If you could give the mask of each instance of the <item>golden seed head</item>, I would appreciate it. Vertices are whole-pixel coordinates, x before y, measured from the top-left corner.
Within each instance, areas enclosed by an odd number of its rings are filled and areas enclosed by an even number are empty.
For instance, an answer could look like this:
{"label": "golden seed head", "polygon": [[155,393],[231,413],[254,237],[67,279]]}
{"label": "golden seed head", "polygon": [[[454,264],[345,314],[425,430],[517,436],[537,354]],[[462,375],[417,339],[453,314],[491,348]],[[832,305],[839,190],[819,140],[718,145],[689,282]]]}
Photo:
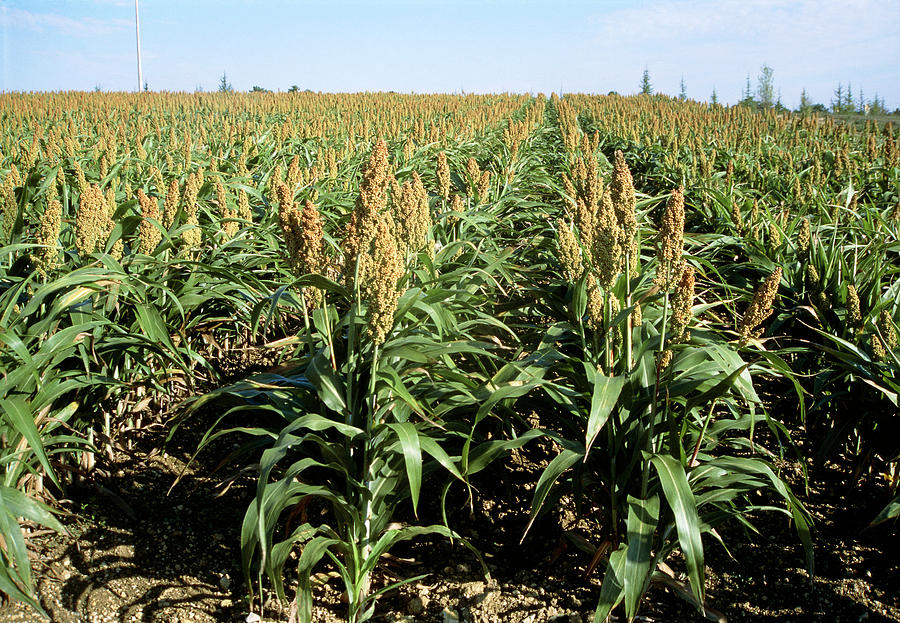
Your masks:
{"label": "golden seed head", "polygon": [[238,197],[238,217],[246,221],[252,222],[252,212],[250,208],[249,201],[246,191],[240,189]]}
{"label": "golden seed head", "polygon": [[757,337],[762,331],[756,332],[758,326],[773,313],[772,305],[778,292],[782,271],[781,267],[777,267],[756,290],[753,299],[745,312],[740,325],[740,344],[744,345],[753,337]]}
{"label": "golden seed head", "polygon": [[273,202],[278,200],[277,191],[278,185],[283,182],[283,174],[281,164],[276,163],[268,180],[268,186],[267,197]]}
{"label": "golden seed head", "polygon": [[813,264],[807,264],[805,268],[805,281],[807,290],[812,294],[818,294],[822,291],[821,280],[818,272],[816,268]]}
{"label": "golden seed head", "polygon": [[[327,272],[326,259],[324,251],[324,230],[322,218],[312,201],[307,200],[300,215],[300,225],[301,231],[295,252],[294,261],[296,274],[305,274],[310,273],[323,274]],[[317,307],[323,302],[323,294],[320,289],[313,287],[304,287],[304,293],[309,307]]]}
{"label": "golden seed head", "polygon": [[186,129],[184,141],[182,143],[182,154],[184,165],[185,171],[189,170],[191,166],[192,157],[191,153],[192,143],[192,138],[189,132]]}
{"label": "golden seed head", "polygon": [[47,187],[45,196],[48,202],[54,199],[59,201],[59,194],[57,188],[56,183],[52,183]]}
{"label": "golden seed head", "polygon": [[847,289],[847,321],[850,326],[857,329],[862,326],[861,303],[855,285],[851,284],[848,284]]}
{"label": "golden seed head", "polygon": [[481,173],[478,186],[478,193],[479,201],[483,203],[486,202],[490,188],[491,171],[486,170]]}
{"label": "golden seed head", "polygon": [[395,203],[395,219],[398,241],[401,251],[405,254],[416,252],[425,245],[428,233],[431,227],[431,215],[428,203],[428,194],[418,175],[415,171],[411,180],[404,183],[400,190],[399,196]]}
{"label": "golden seed head", "polygon": [[138,189],[138,201],[141,212],[142,218],[139,231],[139,242],[138,249],[140,253],[149,254],[155,249],[161,240],[162,235],[158,228],[149,220],[152,219],[159,221],[160,217],[159,206],[156,199],[147,196],[142,189]]}
{"label": "golden seed head", "polygon": [[878,328],[882,336],[884,345],[891,350],[897,348],[898,342],[897,332],[896,331],[891,314],[888,309],[883,309],[879,315]]}
{"label": "golden seed head", "polygon": [[638,327],[642,326],[643,319],[642,312],[642,308],[640,302],[635,302],[631,315],[631,322],[633,327]]}
{"label": "golden seed head", "polygon": [[182,241],[189,251],[200,245],[202,238],[202,233],[199,227],[197,198],[202,184],[203,174],[201,169],[188,176],[182,198],[182,208],[186,216],[185,223],[188,227],[182,234]]}
{"label": "golden seed head", "polygon": [[636,205],[636,198],[632,175],[621,150],[616,150],[614,161],[614,169],[609,189],[612,202],[621,231],[620,244],[629,257],[629,270],[634,271],[637,267],[639,251],[636,238],[637,226],[635,209]]}
{"label": "golden seed head", "polygon": [[451,213],[448,217],[448,221],[452,226],[459,221],[459,217],[453,213],[461,213],[465,211],[465,205],[460,195],[453,195],[451,202],[450,209],[451,207]]}
{"label": "golden seed head", "polygon": [[181,193],[177,179],[172,179],[169,184],[164,204],[163,217],[162,224],[164,228],[169,229],[172,225],[177,214]]}
{"label": "golden seed head", "polygon": [[579,238],[585,249],[591,249],[593,245],[594,214],[592,209],[587,205],[581,197],[576,198],[576,205],[574,213],[574,224],[577,229]]}
{"label": "golden seed head", "polygon": [[106,201],[98,185],[91,185],[79,198],[79,206],[76,213],[75,234],[76,249],[81,257],[85,257],[95,251],[99,245],[105,242],[108,231],[109,218],[107,212]]}
{"label": "golden seed head", "polygon": [[438,190],[441,197],[446,201],[448,201],[450,197],[450,172],[445,152],[442,151],[438,153],[438,160],[436,174],[438,185]]}
{"label": "golden seed head", "polygon": [[182,208],[187,216],[196,216],[198,207],[197,203],[197,199],[202,182],[202,172],[198,171],[189,175],[186,182],[184,192],[182,198]]}
{"label": "golden seed head", "polygon": [[570,206],[574,207],[577,195],[577,192],[574,185],[568,176],[563,172],[562,177],[563,185],[565,193],[567,196],[567,201]]}
{"label": "golden seed head", "polygon": [[[618,298],[614,296],[608,297],[610,305],[610,316],[607,322],[611,325],[621,310],[621,304]],[[616,348],[621,348],[623,341],[623,332],[621,324],[617,324],[611,327],[613,343]]]}
{"label": "golden seed head", "polygon": [[324,230],[323,221],[319,212],[311,201],[306,201],[301,214],[301,224],[302,230],[300,244],[298,250],[298,260],[305,273],[322,273],[325,267],[324,244]]}
{"label": "golden seed head", "polygon": [[559,260],[566,278],[570,283],[574,283],[581,275],[583,271],[582,254],[579,244],[572,230],[570,225],[561,219],[557,219],[557,236],[559,248]]}
{"label": "golden seed head", "polygon": [[362,297],[367,303],[367,332],[376,345],[382,344],[393,326],[393,321],[399,299],[402,293],[399,283],[404,271],[402,254],[398,250],[389,213],[377,216],[371,243],[360,258],[360,289]]}
{"label": "golden seed head", "polygon": [[393,176],[390,170],[387,147],[384,140],[380,139],[374,147],[364,173],[354,211],[351,215],[343,245],[345,264],[345,278],[349,281],[353,279],[356,263],[360,253],[367,249],[375,233],[377,221],[387,206],[387,191],[390,180]]}
{"label": "golden seed head", "polygon": [[622,245],[624,236],[620,225],[617,221],[609,190],[602,194],[597,211],[594,215],[594,223],[591,252],[593,263],[602,287],[607,290],[611,289],[619,275],[624,268],[625,253]]}
{"label": "golden seed head", "polygon": [[188,214],[184,224],[190,227],[182,233],[182,240],[185,246],[188,250],[192,250],[201,244],[202,237],[202,233],[199,227],[199,222],[196,210],[193,214]]}
{"label": "golden seed head", "polygon": [[780,245],[781,241],[781,233],[776,223],[773,222],[769,224],[768,233],[768,238],[769,246],[770,250],[774,251]]}
{"label": "golden seed head", "polygon": [[740,207],[736,201],[732,201],[732,206],[731,219],[736,231],[740,234],[742,234],[744,230],[744,226],[742,214]]}
{"label": "golden seed head", "polygon": [[165,186],[162,175],[159,168],[156,166],[152,166],[150,170],[150,175],[153,182],[156,196],[161,196],[165,189]]}
{"label": "golden seed head", "polygon": [[395,201],[399,200],[402,193],[402,188],[399,182],[394,175],[390,175],[388,186],[390,190],[389,194]]}
{"label": "golden seed head", "polygon": [[671,332],[671,343],[678,343],[690,341],[690,332],[686,331],[692,318],[692,309],[695,292],[695,278],[693,268],[689,265],[685,265],[683,269],[672,299],[672,315],[670,328]]}
{"label": "golden seed head", "polygon": [[229,207],[227,199],[227,193],[220,179],[216,179],[216,202],[218,206],[223,230],[227,238],[232,238],[238,233],[239,225],[235,220],[237,217],[237,212]]}
{"label": "golden seed head", "polygon": [[74,163],[74,167],[76,175],[77,184],[79,191],[79,195],[84,194],[89,187],[87,181],[80,163],[76,160]]}
{"label": "golden seed head", "polygon": [[285,243],[287,250],[287,255],[292,267],[298,274],[302,274],[299,259],[299,249],[302,243],[303,231],[302,215],[293,200],[293,194],[288,185],[281,181],[276,188],[276,192],[279,202],[279,223],[285,238]]}
{"label": "golden seed head", "polygon": [[572,176],[571,181],[563,172],[563,184],[567,191],[572,190],[573,202],[580,198],[591,212],[595,212],[604,190],[597,163],[593,157],[588,156],[586,161],[584,157],[579,156],[575,160],[572,170]]}
{"label": "golden seed head", "polygon": [[216,197],[216,201],[218,205],[220,213],[224,213],[227,209],[227,195],[223,184],[220,179],[217,179],[215,185]]}
{"label": "golden seed head", "polygon": [[65,175],[62,167],[58,167],[56,174],[56,184],[59,188],[63,188],[66,186]]}
{"label": "golden seed head", "polygon": [[44,274],[58,265],[58,256],[59,238],[62,216],[62,206],[58,198],[54,197],[48,199],[47,208],[40,218],[40,225],[37,237],[37,243],[45,246],[37,251],[36,256],[40,272]]}
{"label": "golden seed head", "polygon": [[797,237],[797,248],[798,254],[803,257],[807,255],[809,251],[811,237],[810,222],[808,218],[804,217],[800,222]]}
{"label": "golden seed head", "polygon": [[120,238],[114,242],[110,250],[109,255],[114,259],[118,261],[122,259],[124,252],[124,241]]}
{"label": "golden seed head", "polygon": [[474,196],[477,192],[477,188],[481,178],[481,171],[474,157],[470,157],[467,162],[466,169],[470,196]]}
{"label": "golden seed head", "polygon": [[294,155],[289,164],[286,179],[287,184],[291,190],[295,189],[301,181],[301,176],[302,176],[299,163],[299,155]]}
{"label": "golden seed head", "polygon": [[659,360],[657,368],[659,372],[660,371],[665,370],[671,363],[674,355],[672,349],[667,349],[659,355]]}
{"label": "golden seed head", "polygon": [[[588,325],[593,331],[598,332],[602,330],[604,318],[604,298],[599,286],[593,275],[588,275],[587,280],[587,303]],[[616,300],[613,296],[612,300]]]}
{"label": "golden seed head", "polygon": [[671,289],[682,272],[683,256],[683,245],[685,217],[683,188],[678,188],[669,196],[659,231],[659,237],[657,257],[659,261],[655,283],[666,290]]}
{"label": "golden seed head", "polygon": [[873,358],[877,361],[885,361],[887,357],[886,351],[881,341],[877,335],[873,334],[870,337],[870,342]]}
{"label": "golden seed head", "polygon": [[105,200],[107,211],[108,216],[112,218],[116,211],[117,205],[114,188],[112,186],[108,186],[105,195]]}

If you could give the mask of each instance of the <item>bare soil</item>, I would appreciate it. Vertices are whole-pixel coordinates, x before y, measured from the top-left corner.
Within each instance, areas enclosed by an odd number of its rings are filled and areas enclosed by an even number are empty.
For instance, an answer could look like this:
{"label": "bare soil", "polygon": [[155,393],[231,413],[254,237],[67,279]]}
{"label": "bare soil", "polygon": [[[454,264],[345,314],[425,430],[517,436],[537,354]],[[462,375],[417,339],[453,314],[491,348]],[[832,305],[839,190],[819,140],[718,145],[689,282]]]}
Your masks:
{"label": "bare soil", "polygon": [[[31,537],[39,597],[50,618],[61,623],[245,621],[250,609],[246,583],[240,571],[239,533],[241,520],[254,492],[254,472],[232,466],[213,471],[234,440],[226,440],[187,469],[186,465],[203,430],[188,430],[162,451],[163,430],[134,439],[132,449],[119,449],[95,471],[93,479],[70,487],[63,502],[69,535],[44,534]],[[453,622],[572,623],[591,620],[602,574],[597,570],[584,574],[592,558],[585,550],[599,540],[593,518],[577,516],[567,499],[538,521],[521,544],[531,491],[547,449],[534,446],[481,474],[471,510],[463,492],[451,499],[451,524],[483,553],[491,577],[486,578],[476,557],[460,544],[426,539],[395,550],[379,571],[377,585],[425,574],[425,578],[390,592],[378,602],[376,622]],[[896,525],[865,528],[887,500],[887,487],[876,474],[854,481],[849,460],[818,467],[810,465],[810,488],[806,494],[798,475],[794,484],[816,519],[816,576],[808,577],[799,540],[782,515],[771,513],[754,519],[761,534],[746,534],[737,526],[722,534],[729,552],[712,540],[706,541],[709,609],[707,619],[669,587],[652,587],[638,620],[682,623],[709,620],[781,622],[900,622],[900,539]],[[315,620],[328,623],[343,620],[340,583],[336,580],[318,588]],[[45,619],[20,603],[0,608],[0,621],[40,621]],[[289,609],[267,594],[263,601],[263,621],[287,621]],[[438,522],[437,508],[420,508],[420,520]],[[679,559],[667,561],[678,572]],[[259,597],[252,608],[259,614]]]}

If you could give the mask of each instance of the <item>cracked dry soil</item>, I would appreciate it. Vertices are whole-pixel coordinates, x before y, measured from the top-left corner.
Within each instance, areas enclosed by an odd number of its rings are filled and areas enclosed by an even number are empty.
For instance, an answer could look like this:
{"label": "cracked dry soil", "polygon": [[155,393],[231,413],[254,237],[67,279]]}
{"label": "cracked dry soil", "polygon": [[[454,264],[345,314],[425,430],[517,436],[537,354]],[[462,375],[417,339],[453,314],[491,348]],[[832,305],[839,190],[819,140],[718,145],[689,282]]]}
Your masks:
{"label": "cracked dry soil", "polygon": [[[161,451],[162,432],[137,439],[132,450],[115,452],[98,471],[94,481],[70,488],[63,504],[69,535],[41,534],[32,537],[33,564],[40,600],[53,621],[61,623],[150,622],[195,623],[244,621],[250,609],[240,568],[239,526],[254,489],[253,471],[212,470],[234,440],[227,440],[185,469],[202,431],[187,431]],[[533,486],[548,450],[534,446],[480,475],[472,514],[461,494],[451,507],[451,524],[482,551],[492,577],[486,579],[476,558],[463,546],[436,539],[413,542],[393,551],[375,578],[376,587],[424,573],[424,578],[388,593],[379,601],[375,621],[386,623],[464,622],[573,623],[592,620],[601,574],[583,575],[591,557],[573,545],[579,539],[590,542],[595,527],[589,519],[576,517],[567,503],[539,520],[520,546]],[[896,524],[864,530],[885,500],[886,487],[874,477],[851,483],[849,464],[810,468],[810,490],[805,500],[816,521],[816,576],[810,581],[797,537],[782,516],[772,513],[755,518],[760,535],[747,535],[734,526],[722,534],[732,556],[711,539],[706,541],[709,620],[665,587],[652,588],[637,619],[644,622],[734,621],[875,623],[900,620],[900,540]],[[335,580],[318,588],[315,621],[330,623],[344,620],[340,582]],[[45,620],[25,605],[14,603],[0,609],[0,621],[35,622]],[[288,621],[289,609],[265,594],[263,621]],[[420,508],[421,521],[439,521],[436,508]],[[182,470],[183,478],[168,492]],[[677,572],[678,559],[668,561]]]}

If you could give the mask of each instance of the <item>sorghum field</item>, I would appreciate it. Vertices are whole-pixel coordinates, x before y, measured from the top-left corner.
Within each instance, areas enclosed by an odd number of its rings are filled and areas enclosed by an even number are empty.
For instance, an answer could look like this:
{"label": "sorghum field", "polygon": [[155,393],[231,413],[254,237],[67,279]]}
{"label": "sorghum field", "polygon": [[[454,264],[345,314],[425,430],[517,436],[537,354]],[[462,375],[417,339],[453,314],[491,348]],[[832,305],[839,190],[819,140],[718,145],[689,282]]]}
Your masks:
{"label": "sorghum field", "polygon": [[559,621],[899,621],[900,347],[900,146],[891,124],[853,127],[828,117],[785,115],[651,97],[583,96],[320,94],[0,94],[0,408],[0,549],[4,620],[111,621]]}

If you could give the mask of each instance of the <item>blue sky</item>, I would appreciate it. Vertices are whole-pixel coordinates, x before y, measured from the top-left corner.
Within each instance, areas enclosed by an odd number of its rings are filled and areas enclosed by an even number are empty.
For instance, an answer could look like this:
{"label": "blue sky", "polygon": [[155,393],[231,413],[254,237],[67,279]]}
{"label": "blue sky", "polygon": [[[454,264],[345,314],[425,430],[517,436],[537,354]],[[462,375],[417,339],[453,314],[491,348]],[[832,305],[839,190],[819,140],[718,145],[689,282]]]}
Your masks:
{"label": "blue sky", "polygon": [[[828,104],[838,83],[852,82],[855,99],[861,86],[868,100],[877,93],[891,110],[900,106],[900,0],[660,0],[591,2],[584,0],[333,0],[140,0],[140,11],[144,77],[152,90],[214,90],[224,70],[236,90],[248,90],[253,84],[280,91],[295,85],[317,91],[391,90],[425,92],[636,92],[645,66],[656,91],[676,95],[683,76],[689,98],[707,101],[714,87],[721,101],[735,103],[740,97],[749,73],[754,86],[762,64],[771,66],[784,103],[794,108],[804,87],[814,100]],[[0,90],[133,90],[137,86],[133,0],[0,0]]]}

